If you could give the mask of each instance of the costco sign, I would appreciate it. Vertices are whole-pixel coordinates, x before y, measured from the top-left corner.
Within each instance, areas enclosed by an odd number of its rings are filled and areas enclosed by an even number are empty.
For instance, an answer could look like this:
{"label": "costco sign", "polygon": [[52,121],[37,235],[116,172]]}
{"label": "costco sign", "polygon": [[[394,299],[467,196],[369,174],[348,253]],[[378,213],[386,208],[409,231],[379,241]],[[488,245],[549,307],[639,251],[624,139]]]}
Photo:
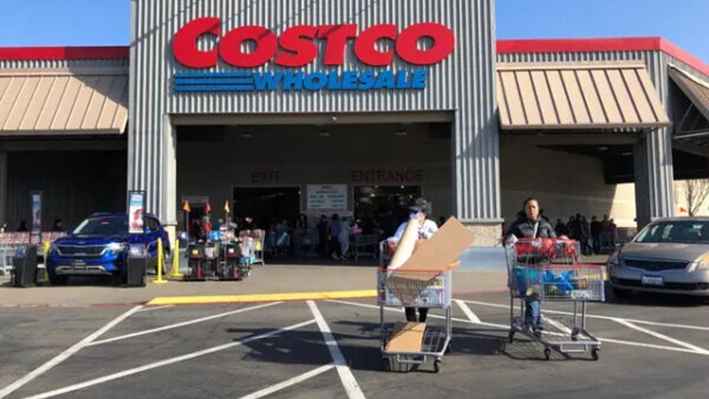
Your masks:
{"label": "costco sign", "polygon": [[[180,72],[175,74],[175,91],[211,91],[322,90],[426,89],[428,80],[428,66],[439,63],[451,55],[455,44],[454,33],[446,26],[436,23],[418,23],[401,30],[394,24],[382,24],[371,26],[359,32],[357,24],[311,26],[301,25],[288,28],[278,36],[269,29],[259,26],[240,26],[222,35],[220,18],[208,17],[193,20],[181,28],[174,36],[172,47],[173,54],[178,63],[192,69],[209,69],[217,66],[219,61],[236,68],[251,69],[271,64],[281,68],[273,72],[235,71],[231,72]],[[345,62],[345,52],[351,42],[359,63],[371,68],[353,71],[337,71]],[[218,44],[211,50],[199,50],[197,40],[206,35],[218,37]],[[395,55],[415,68],[394,71],[380,68],[392,65]],[[306,73],[297,70],[315,62],[320,56],[322,65],[333,69]],[[392,43],[391,49],[382,51],[375,46],[381,41],[388,41]],[[432,41],[430,48],[420,49],[419,42],[426,37]],[[255,43],[255,50],[248,52],[244,51],[244,44],[249,42]],[[324,41],[324,54],[319,54],[317,41]]]}

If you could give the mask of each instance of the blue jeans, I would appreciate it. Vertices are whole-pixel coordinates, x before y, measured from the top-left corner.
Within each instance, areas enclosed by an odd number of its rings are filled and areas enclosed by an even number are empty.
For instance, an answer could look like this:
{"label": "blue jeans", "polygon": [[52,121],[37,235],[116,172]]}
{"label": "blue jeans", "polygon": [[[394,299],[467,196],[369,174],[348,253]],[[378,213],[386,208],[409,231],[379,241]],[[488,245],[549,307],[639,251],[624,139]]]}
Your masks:
{"label": "blue jeans", "polygon": [[543,328],[543,324],[541,318],[541,304],[539,300],[533,299],[526,299],[525,304],[525,309],[524,322],[525,326],[529,326],[535,330],[539,330]]}

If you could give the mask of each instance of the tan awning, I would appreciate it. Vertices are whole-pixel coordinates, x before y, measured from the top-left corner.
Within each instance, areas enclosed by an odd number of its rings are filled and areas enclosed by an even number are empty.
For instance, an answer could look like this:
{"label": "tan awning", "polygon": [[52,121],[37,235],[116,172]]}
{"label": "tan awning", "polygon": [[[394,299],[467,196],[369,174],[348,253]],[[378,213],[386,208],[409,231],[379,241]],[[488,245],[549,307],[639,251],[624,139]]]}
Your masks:
{"label": "tan awning", "polygon": [[502,63],[497,65],[497,92],[501,126],[502,130],[540,130],[653,129],[671,125],[665,109],[650,79],[644,64],[637,62],[596,62],[564,63]]}
{"label": "tan awning", "polygon": [[48,135],[115,134],[120,134],[125,131],[128,118],[128,68],[91,68],[90,69],[44,70],[0,70],[0,135],[25,136]]}
{"label": "tan awning", "polygon": [[709,81],[703,81],[673,67],[669,67],[668,72],[670,77],[677,85],[680,89],[689,99],[703,116],[709,121]]}

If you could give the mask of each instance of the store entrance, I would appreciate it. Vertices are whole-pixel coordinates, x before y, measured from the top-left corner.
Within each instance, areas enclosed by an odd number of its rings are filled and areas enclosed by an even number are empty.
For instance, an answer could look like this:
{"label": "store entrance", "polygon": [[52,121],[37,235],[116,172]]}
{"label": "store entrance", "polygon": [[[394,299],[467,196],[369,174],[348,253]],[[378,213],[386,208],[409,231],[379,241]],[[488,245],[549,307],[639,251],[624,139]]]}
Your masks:
{"label": "store entrance", "polygon": [[359,220],[366,226],[374,222],[381,229],[387,237],[393,235],[401,222],[406,220],[408,216],[407,206],[413,199],[421,196],[421,186],[354,186],[354,210],[355,218]]}
{"label": "store entrance", "polygon": [[233,191],[233,213],[237,223],[242,222],[244,217],[251,216],[257,228],[269,230],[271,226],[286,220],[289,226],[294,226],[297,219],[300,213],[300,187],[235,187]]}

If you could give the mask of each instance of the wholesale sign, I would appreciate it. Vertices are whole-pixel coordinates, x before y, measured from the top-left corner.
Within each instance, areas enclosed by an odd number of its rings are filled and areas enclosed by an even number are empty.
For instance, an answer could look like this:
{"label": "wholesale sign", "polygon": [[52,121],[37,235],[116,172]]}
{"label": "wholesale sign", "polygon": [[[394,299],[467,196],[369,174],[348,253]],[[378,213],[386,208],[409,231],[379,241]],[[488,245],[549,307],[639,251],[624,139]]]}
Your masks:
{"label": "wholesale sign", "polygon": [[[241,70],[225,72],[177,72],[174,77],[174,91],[240,91],[305,90],[316,91],[324,89],[335,90],[426,89],[428,79],[428,66],[440,63],[452,54],[456,42],[453,31],[442,24],[425,22],[411,25],[401,30],[395,24],[381,24],[368,27],[358,33],[359,28],[357,24],[311,26],[301,25],[288,28],[278,36],[269,29],[259,26],[240,26],[222,35],[221,18],[207,17],[193,20],[181,28],[174,36],[172,47],[173,55],[178,63],[191,69],[208,69],[216,67],[220,62]],[[351,41],[356,59],[368,69],[339,71],[333,69],[343,66],[345,62],[345,53]],[[214,49],[202,50],[197,47],[197,40],[206,35],[216,36],[219,40]],[[314,63],[320,57],[322,66],[334,68],[330,70],[307,72],[298,69]],[[382,68],[392,66],[395,55],[415,68],[394,70]],[[259,72],[242,70],[261,67],[268,64],[281,68],[273,71]],[[376,45],[381,41],[391,42],[391,49],[381,51]],[[418,43],[426,38],[433,42],[429,48],[421,49]],[[243,45],[248,42],[255,43],[255,50],[248,52],[243,49]],[[319,53],[318,41],[324,43],[323,55]]]}

